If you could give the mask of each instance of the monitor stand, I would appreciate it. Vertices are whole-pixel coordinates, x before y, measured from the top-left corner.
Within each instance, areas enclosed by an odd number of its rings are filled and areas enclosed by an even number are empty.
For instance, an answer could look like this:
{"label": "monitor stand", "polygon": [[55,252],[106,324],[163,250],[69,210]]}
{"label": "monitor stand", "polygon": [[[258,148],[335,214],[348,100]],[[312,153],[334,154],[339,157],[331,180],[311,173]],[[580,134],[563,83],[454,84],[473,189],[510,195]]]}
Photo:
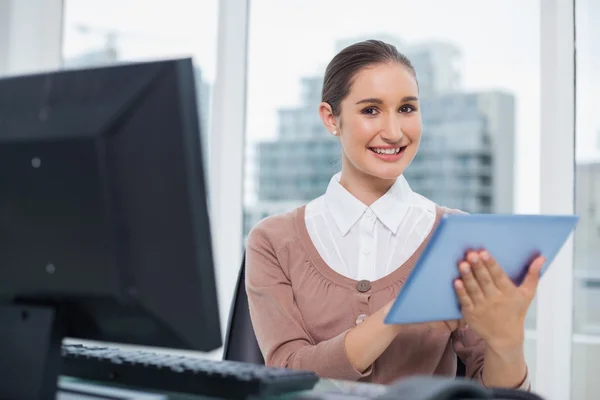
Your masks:
{"label": "monitor stand", "polygon": [[0,386],[0,399],[56,399],[57,380],[60,369],[62,340],[65,332],[65,324],[58,316],[57,309],[51,306],[20,304],[5,304],[0,305],[0,378],[2,382]]}

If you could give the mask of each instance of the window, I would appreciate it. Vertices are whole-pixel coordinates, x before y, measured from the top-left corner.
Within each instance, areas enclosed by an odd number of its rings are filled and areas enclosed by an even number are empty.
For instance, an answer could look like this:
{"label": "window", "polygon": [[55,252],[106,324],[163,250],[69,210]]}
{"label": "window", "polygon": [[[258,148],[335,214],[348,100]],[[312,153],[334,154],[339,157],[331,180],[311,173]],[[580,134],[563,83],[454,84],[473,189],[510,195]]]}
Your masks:
{"label": "window", "polygon": [[158,59],[181,57],[192,57],[196,68],[196,80],[200,122],[205,165],[209,166],[209,153],[211,93],[216,71],[217,19],[218,0],[199,1],[181,0],[146,2],[142,0],[65,0],[64,13],[63,68],[100,66],[125,61],[144,61]]}
{"label": "window", "polygon": [[[461,0],[450,2],[439,0],[408,1],[384,0],[377,3],[378,12],[365,14],[364,2],[344,0],[321,2],[314,0],[262,0],[251,2],[249,29],[246,146],[255,148],[265,141],[274,141],[281,152],[288,148],[292,154],[302,152],[298,145],[305,134],[302,126],[288,126],[284,140],[279,130],[278,109],[295,109],[305,114],[305,124],[319,125],[318,106],[320,85],[313,83],[322,78],[327,63],[342,47],[367,38],[378,38],[394,44],[413,61],[420,79],[424,130],[421,148],[416,158],[423,161],[413,169],[409,167],[405,175],[414,190],[445,206],[468,209],[464,211],[535,213],[539,211],[539,168],[535,161],[539,159],[540,35],[540,1],[495,1]],[[269,161],[256,158],[246,162],[245,188],[252,187],[254,192],[245,194],[247,209],[269,205],[272,213],[282,210],[269,192],[267,182],[257,183],[259,176],[248,172],[258,170]],[[457,157],[466,155],[471,159],[480,157],[488,166],[490,178],[470,180],[469,190],[447,193],[448,188],[460,189],[463,183],[457,176],[445,175],[443,166],[461,164]],[[290,188],[297,198],[282,197],[298,204],[306,203],[325,192],[332,170],[324,170],[320,178],[315,180],[314,171],[308,180],[314,187],[300,191]],[[535,307],[527,318],[528,329],[526,350],[530,372],[535,384],[535,361],[534,350]],[[272,172],[271,180],[280,189],[290,170],[305,170],[300,164],[315,161],[299,154],[295,164]],[[437,175],[446,177],[444,188],[429,184]],[[324,128],[320,137],[315,134],[314,141],[330,140]],[[512,21],[508,30],[506,21]]]}
{"label": "window", "polygon": [[592,0],[580,0],[576,3],[577,71],[577,88],[575,172],[575,212],[581,217],[574,238],[573,300],[572,386],[571,391],[573,399],[584,399],[600,398],[600,383],[595,372],[595,363],[600,357],[600,148],[596,143],[600,126],[600,118],[594,106],[595,99],[600,91],[600,43],[596,40],[600,34],[600,28],[597,22],[600,18],[600,2]]}

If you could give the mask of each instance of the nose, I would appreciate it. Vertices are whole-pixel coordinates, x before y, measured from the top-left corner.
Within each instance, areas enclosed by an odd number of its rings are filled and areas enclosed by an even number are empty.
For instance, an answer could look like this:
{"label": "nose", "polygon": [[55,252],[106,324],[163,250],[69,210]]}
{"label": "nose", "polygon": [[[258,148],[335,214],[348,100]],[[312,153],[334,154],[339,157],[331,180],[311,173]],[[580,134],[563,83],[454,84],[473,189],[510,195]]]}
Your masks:
{"label": "nose", "polygon": [[385,119],[385,126],[382,127],[381,134],[380,134],[383,140],[390,144],[395,144],[401,141],[404,135],[402,129],[402,125],[399,116],[392,115]]}

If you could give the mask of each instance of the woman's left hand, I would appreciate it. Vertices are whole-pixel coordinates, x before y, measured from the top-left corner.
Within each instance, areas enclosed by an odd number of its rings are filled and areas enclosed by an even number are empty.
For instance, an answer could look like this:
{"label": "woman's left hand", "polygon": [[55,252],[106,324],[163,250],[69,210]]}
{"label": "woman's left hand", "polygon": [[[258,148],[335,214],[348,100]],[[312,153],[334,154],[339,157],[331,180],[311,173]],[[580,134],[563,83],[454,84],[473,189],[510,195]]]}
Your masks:
{"label": "woman's left hand", "polygon": [[455,281],[455,287],[466,324],[485,341],[487,345],[498,351],[516,348],[523,345],[524,339],[524,325],[527,311],[534,297],[538,285],[541,268],[546,260],[542,257],[537,257],[530,265],[526,275],[520,286],[516,286],[486,250],[479,252],[469,252],[465,260],[459,263],[459,267],[461,278]]}

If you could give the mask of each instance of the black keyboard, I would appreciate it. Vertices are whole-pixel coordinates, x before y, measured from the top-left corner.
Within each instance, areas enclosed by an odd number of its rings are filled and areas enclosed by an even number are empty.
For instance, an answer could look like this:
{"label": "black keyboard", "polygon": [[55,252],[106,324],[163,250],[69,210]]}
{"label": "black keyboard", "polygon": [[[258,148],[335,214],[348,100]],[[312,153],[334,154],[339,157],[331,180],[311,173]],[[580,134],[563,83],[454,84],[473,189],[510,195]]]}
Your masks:
{"label": "black keyboard", "polygon": [[79,345],[64,344],[62,348],[62,362],[61,375],[93,381],[145,389],[149,391],[170,392],[209,396],[233,399],[245,398],[251,396],[269,396],[312,389],[318,380],[317,374],[310,372],[280,368],[272,368],[261,365],[229,361],[215,361],[175,355],[154,353],[150,351],[126,350],[108,347],[91,347]]}

